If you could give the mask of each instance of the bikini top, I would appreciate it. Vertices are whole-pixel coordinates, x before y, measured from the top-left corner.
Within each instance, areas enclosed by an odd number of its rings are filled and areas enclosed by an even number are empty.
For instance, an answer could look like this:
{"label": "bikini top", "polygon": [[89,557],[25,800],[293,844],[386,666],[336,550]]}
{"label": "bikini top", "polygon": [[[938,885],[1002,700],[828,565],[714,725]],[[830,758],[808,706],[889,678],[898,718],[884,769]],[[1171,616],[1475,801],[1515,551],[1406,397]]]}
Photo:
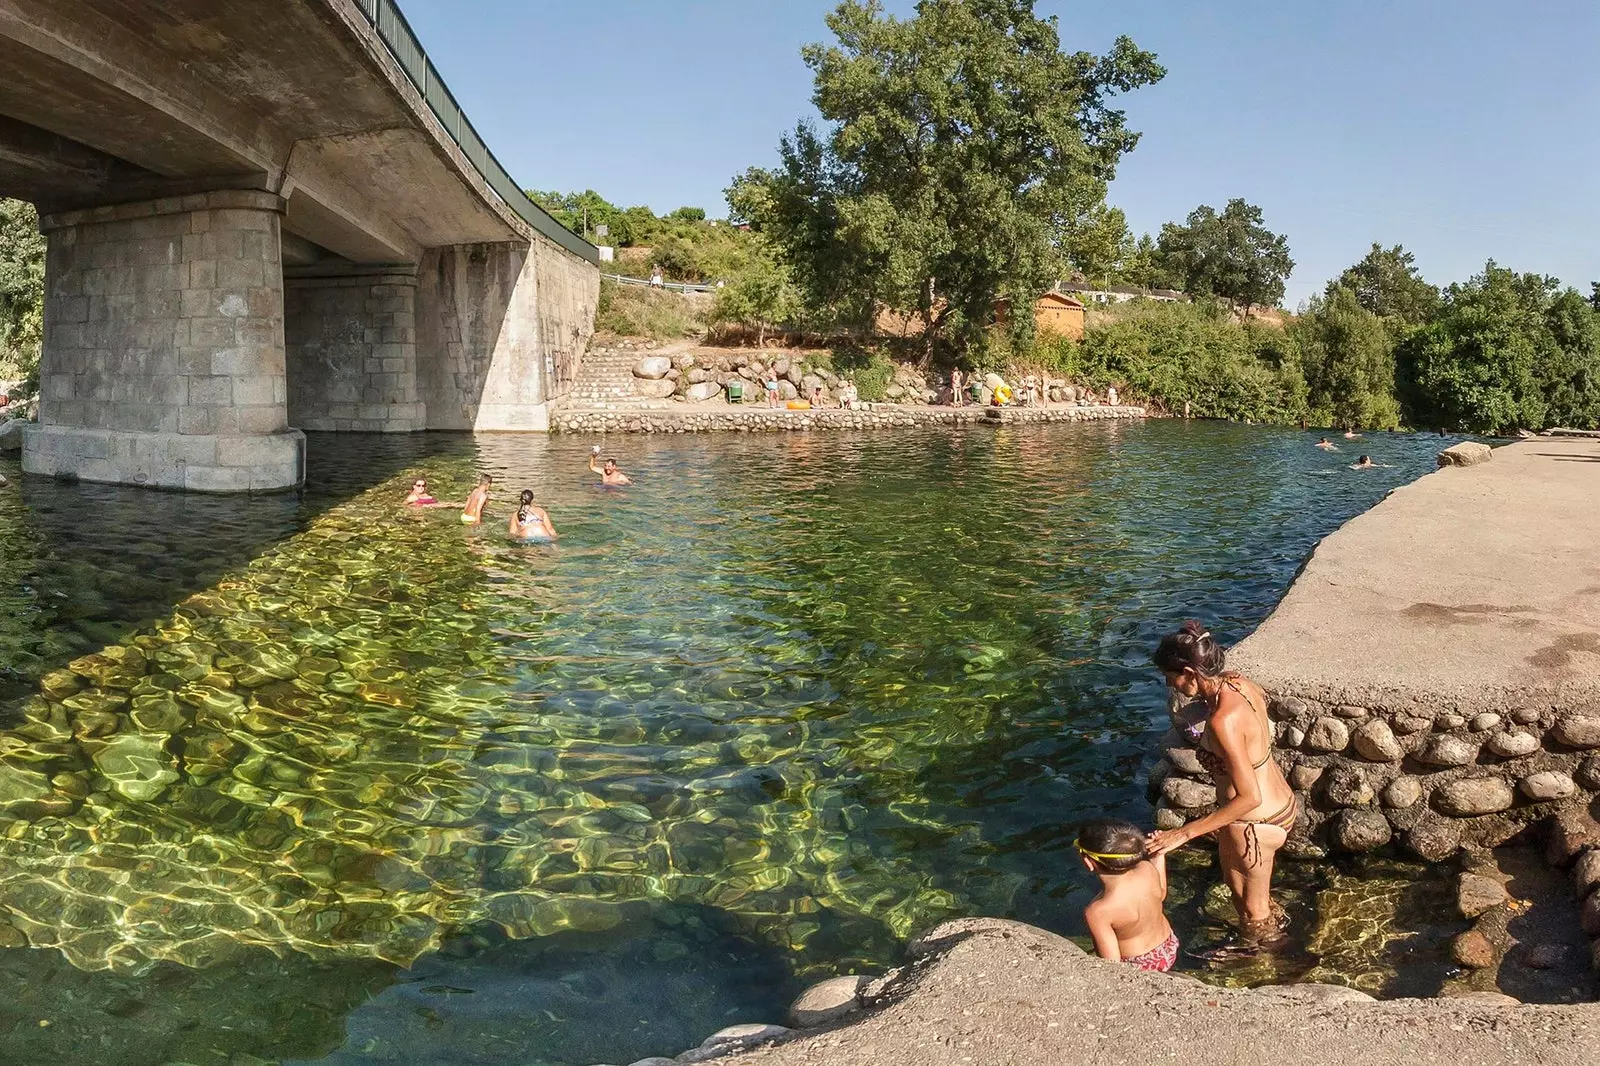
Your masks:
{"label": "bikini top", "polygon": [[[1214,780],[1221,776],[1226,778],[1229,774],[1229,767],[1226,757],[1206,746],[1203,739],[1206,731],[1206,721],[1200,721],[1187,726],[1184,731],[1193,743],[1198,761]],[[1240,695],[1252,709],[1256,709],[1254,701],[1238,686],[1235,676],[1225,676],[1222,681]],[[1252,764],[1253,769],[1259,770],[1267,765],[1272,759],[1271,745],[1269,741],[1268,751],[1261,761]]]}

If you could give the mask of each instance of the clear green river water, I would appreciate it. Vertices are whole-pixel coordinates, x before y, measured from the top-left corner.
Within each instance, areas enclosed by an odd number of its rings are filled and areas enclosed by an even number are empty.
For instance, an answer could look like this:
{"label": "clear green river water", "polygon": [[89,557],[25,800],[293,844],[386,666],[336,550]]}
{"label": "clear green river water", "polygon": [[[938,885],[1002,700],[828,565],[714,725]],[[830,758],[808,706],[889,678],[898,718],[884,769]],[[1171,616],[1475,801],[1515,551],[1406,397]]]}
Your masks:
{"label": "clear green river water", "polygon": [[[586,470],[586,438],[313,436],[307,490],[297,495],[216,499],[14,477],[0,501],[0,1061],[7,1063],[572,1065],[675,1054],[730,1022],[775,1021],[808,980],[894,965],[909,935],[952,915],[1002,914],[1077,936],[1092,887],[1069,848],[1078,821],[1110,812],[1149,821],[1144,782],[1164,720],[1165,692],[1147,657],[1159,635],[1193,615],[1233,642],[1264,619],[1318,539],[1431,467],[1440,438],[1377,434],[1329,455],[1295,431],[1168,421],[1147,424],[945,429],[888,434],[623,438],[607,442],[638,485],[602,490]],[[1403,863],[1289,864],[1281,880],[1303,930],[1301,948],[1269,965],[1198,975],[1225,983],[1334,979],[1383,993],[1425,994],[1443,978],[1438,883]],[[1209,854],[1192,848],[1177,873],[1172,915],[1191,945],[1223,935]],[[396,504],[419,473],[443,499],[462,500],[479,468],[498,478],[487,527],[464,529],[450,510],[408,513]],[[563,537],[555,548],[509,544],[504,519],[524,486],[549,510]],[[1386,467],[1348,470],[1358,450]]]}

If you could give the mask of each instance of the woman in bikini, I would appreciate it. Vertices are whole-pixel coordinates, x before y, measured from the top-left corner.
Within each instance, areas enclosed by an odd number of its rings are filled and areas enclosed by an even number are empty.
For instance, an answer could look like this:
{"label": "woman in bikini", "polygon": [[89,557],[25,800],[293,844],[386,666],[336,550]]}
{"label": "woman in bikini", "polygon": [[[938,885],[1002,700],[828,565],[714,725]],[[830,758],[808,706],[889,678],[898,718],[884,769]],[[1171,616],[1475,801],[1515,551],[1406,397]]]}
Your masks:
{"label": "woman in bikini", "polygon": [[1199,702],[1204,712],[1184,726],[1196,746],[1198,759],[1215,781],[1221,805],[1215,812],[1179,828],[1152,833],[1147,839],[1147,853],[1160,856],[1207,834],[1216,834],[1221,868],[1239,917],[1245,947],[1269,947],[1282,940],[1288,921],[1284,910],[1271,899],[1271,881],[1276,853],[1283,847],[1298,815],[1297,799],[1272,756],[1273,733],[1263,689],[1243,676],[1226,672],[1224,651],[1200,623],[1192,621],[1162,640],[1153,658],[1173,692]]}
{"label": "woman in bikini", "polygon": [[530,543],[552,543],[559,537],[547,512],[533,503],[533,491],[524,489],[520,495],[518,509],[511,515],[508,525],[508,534],[514,540]]}
{"label": "woman in bikini", "polygon": [[421,476],[414,480],[410,491],[404,501],[405,506],[430,507],[439,505],[439,501],[433,497],[429,491],[426,479]]}

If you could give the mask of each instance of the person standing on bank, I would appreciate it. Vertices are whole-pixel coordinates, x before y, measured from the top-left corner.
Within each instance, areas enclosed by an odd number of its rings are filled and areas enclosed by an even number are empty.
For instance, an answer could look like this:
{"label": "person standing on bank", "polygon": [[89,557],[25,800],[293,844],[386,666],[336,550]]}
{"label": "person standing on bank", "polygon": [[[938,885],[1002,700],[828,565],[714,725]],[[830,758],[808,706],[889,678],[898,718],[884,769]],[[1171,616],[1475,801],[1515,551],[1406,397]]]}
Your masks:
{"label": "person standing on bank", "polygon": [[1216,834],[1221,869],[1241,923],[1240,949],[1247,951],[1273,947],[1282,942],[1288,925],[1287,915],[1270,895],[1276,853],[1284,846],[1298,816],[1298,800],[1272,756],[1273,731],[1264,691],[1252,681],[1225,670],[1225,652],[1201,623],[1190,620],[1178,632],[1163,638],[1152,658],[1174,693],[1200,703],[1200,713],[1181,723],[1194,743],[1199,760],[1216,784],[1220,805],[1215,812],[1179,828],[1154,832],[1147,839],[1147,854],[1158,857],[1205,835]]}

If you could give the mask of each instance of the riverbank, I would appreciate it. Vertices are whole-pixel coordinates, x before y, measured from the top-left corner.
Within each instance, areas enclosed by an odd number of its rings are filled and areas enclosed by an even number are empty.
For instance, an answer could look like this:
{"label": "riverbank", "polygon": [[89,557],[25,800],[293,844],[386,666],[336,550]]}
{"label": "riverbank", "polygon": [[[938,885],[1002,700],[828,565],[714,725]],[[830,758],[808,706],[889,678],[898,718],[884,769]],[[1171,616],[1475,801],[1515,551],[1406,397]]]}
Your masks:
{"label": "riverbank", "polygon": [[1426,1064],[1583,1064],[1600,1062],[1593,1038],[1600,1007],[1516,1007],[1497,997],[1377,1002],[1354,990],[1324,985],[1283,986],[1243,992],[1216,988],[1183,976],[1151,974],[1090,957],[1069,941],[1029,926],[980,918],[949,924],[927,938],[925,958],[911,967],[901,991],[871,1016],[840,1028],[719,1061],[729,1066],[799,1066],[824,1062],[832,1066],[1029,1066],[1068,1062],[1135,1064],[1182,1062],[1191,1066],[1287,1066],[1360,1063],[1370,1066],[1422,1066]]}
{"label": "riverbank", "polygon": [[950,407],[874,404],[859,410],[820,409],[802,410],[748,406],[676,404],[659,408],[589,409],[560,410],[552,414],[551,429],[558,433],[630,433],[781,432],[820,430],[867,430],[946,425],[1026,425],[1138,420],[1147,417],[1146,408],[1130,405],[1108,406],[1059,405],[1033,408]]}

